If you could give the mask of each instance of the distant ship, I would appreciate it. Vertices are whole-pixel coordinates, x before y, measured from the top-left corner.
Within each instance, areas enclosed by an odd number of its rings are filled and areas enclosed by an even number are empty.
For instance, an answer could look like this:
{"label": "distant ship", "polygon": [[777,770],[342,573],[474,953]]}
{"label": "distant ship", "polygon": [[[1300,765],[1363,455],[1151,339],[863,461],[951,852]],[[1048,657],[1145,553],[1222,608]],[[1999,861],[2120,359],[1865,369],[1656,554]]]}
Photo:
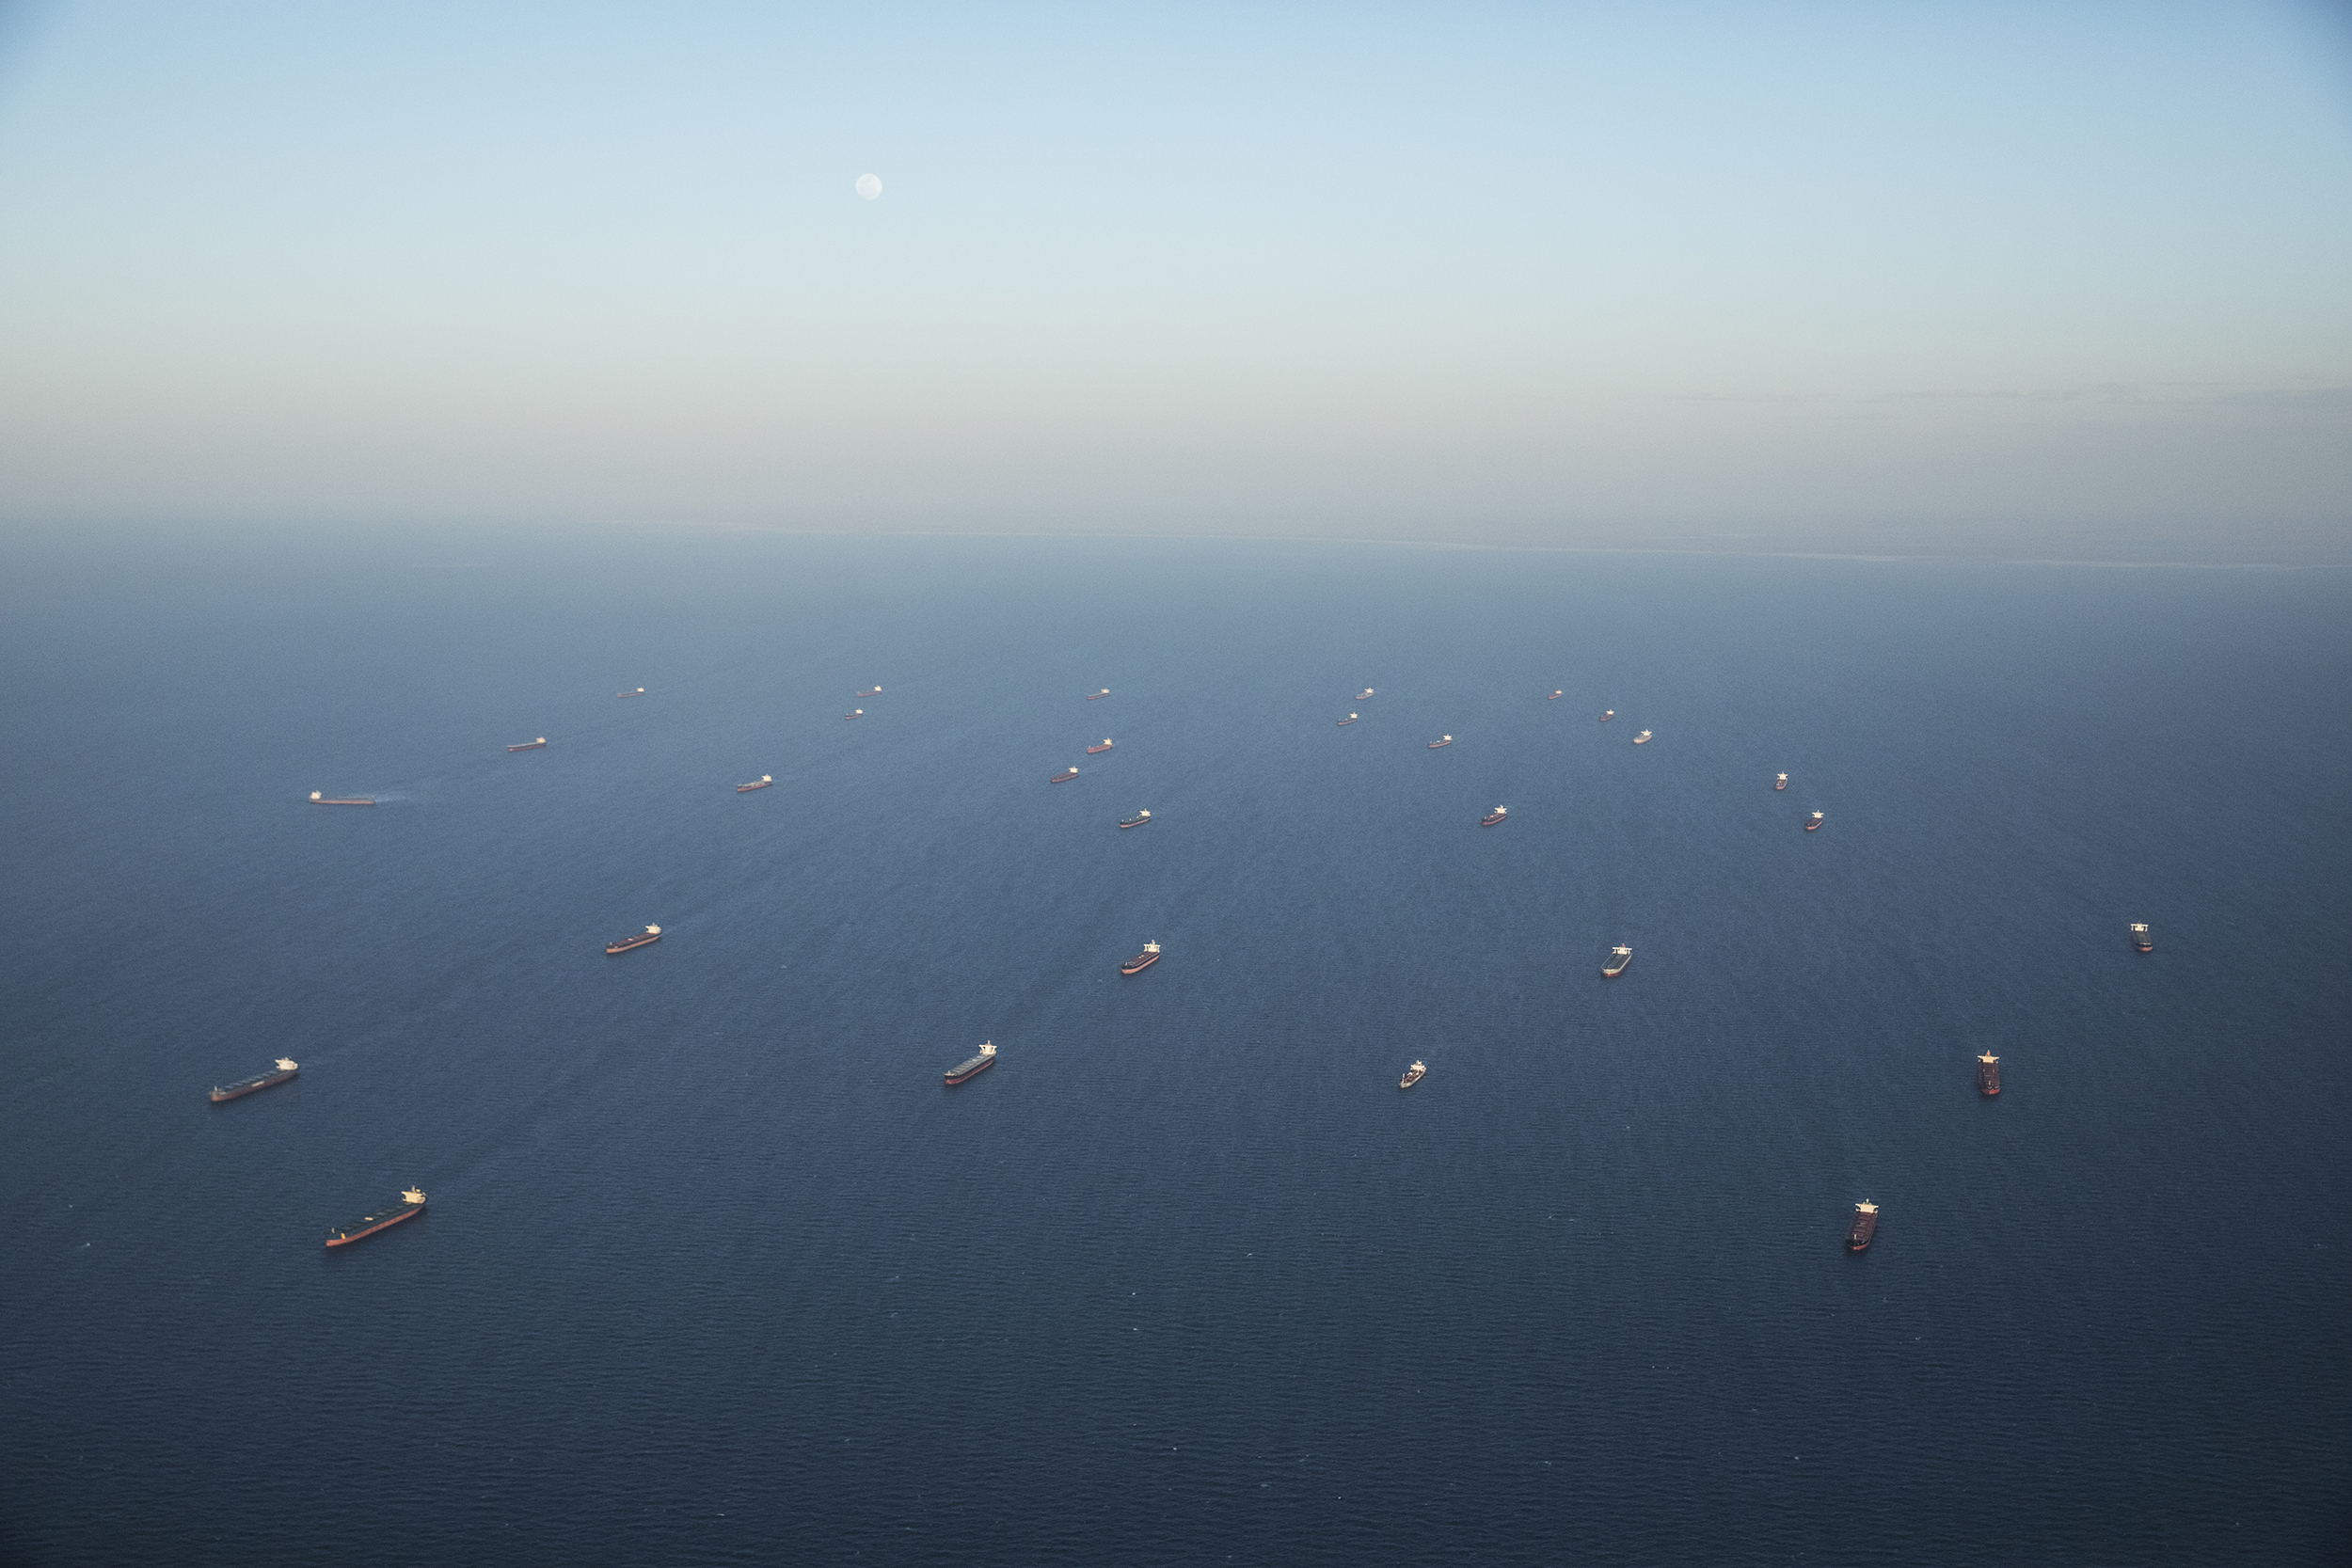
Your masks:
{"label": "distant ship", "polygon": [[298,1063],[287,1058],[277,1058],[275,1068],[226,1085],[216,1085],[210,1090],[210,1100],[215,1103],[226,1101],[289,1080],[297,1074]]}
{"label": "distant ship", "polygon": [[1804,825],[1805,831],[1809,832],[1816,831],[1821,826],[1823,819],[1823,812],[1814,811]]}
{"label": "distant ship", "polygon": [[1146,943],[1142,952],[1120,965],[1121,974],[1133,975],[1157,962],[1161,955],[1160,945],[1154,942]]}
{"label": "distant ship", "polygon": [[1489,827],[1500,824],[1505,820],[1507,813],[1503,806],[1498,805],[1493,812],[1481,819],[1481,825]]}
{"label": "distant ship", "polygon": [[660,941],[661,934],[660,927],[648,925],[642,933],[616,940],[607,944],[606,951],[609,956],[621,954]]}
{"label": "distant ship", "polygon": [[1619,944],[1613,948],[1609,959],[1605,961],[1602,974],[1605,978],[1615,978],[1623,974],[1631,961],[1632,952],[1629,945]]}
{"label": "distant ship", "polygon": [[1603,712],[1599,717],[1599,721],[1608,721],[1613,719],[1614,715],[1614,709],[1610,709]]}
{"label": "distant ship", "polygon": [[854,695],[860,699],[874,697],[882,694],[882,689],[878,685],[870,689],[857,691]]}
{"label": "distant ship", "polygon": [[1776,775],[1776,781],[1774,786],[1775,790],[1785,791],[1788,785],[1788,775],[1784,772]]}
{"label": "distant ship", "polygon": [[2133,945],[2139,952],[2153,952],[2153,937],[2149,925],[2142,923],[2133,923],[2129,928]]}
{"label": "distant ship", "polygon": [[1110,689],[1104,689],[1096,692],[1089,694],[1086,699],[1089,701],[1100,700],[1111,694]]}
{"label": "distant ship", "polygon": [[1359,715],[1352,713],[1337,722],[1341,728],[1357,722]]}
{"label": "distant ship", "polygon": [[1996,1097],[2001,1092],[1999,1067],[1999,1057],[1988,1053],[1978,1056],[1978,1084],[1980,1093],[1988,1097]]}
{"label": "distant ship", "polygon": [[1113,749],[1113,742],[1109,737],[1105,737],[1099,745],[1089,745],[1086,749],[1087,754],[1096,754]]}
{"label": "distant ship", "polygon": [[310,803],[325,805],[354,806],[373,806],[377,803],[374,798],[326,798],[320,792],[313,791],[310,797]]}
{"label": "distant ship", "polygon": [[1878,1219],[1878,1209],[1874,1202],[1864,1201],[1856,1203],[1854,1216],[1845,1239],[1845,1243],[1850,1253],[1866,1251],[1873,1239]]}
{"label": "distant ship", "polygon": [[844,716],[845,721],[860,719],[863,715],[863,709],[854,709],[851,713]]}
{"label": "distant ship", "polygon": [[1357,700],[1368,700],[1375,695],[1374,689],[1367,688],[1358,694]]}
{"label": "distant ship", "polygon": [[1453,743],[1453,737],[1449,735],[1441,736],[1440,741],[1429,743],[1426,749],[1439,749],[1449,746]]}
{"label": "distant ship", "polygon": [[764,789],[772,786],[772,776],[763,775],[758,780],[737,785],[737,793],[742,793]]}
{"label": "distant ship", "polygon": [[1417,1059],[1411,1063],[1401,1077],[1399,1084],[1400,1089],[1408,1089],[1420,1082],[1425,1075],[1427,1069],[1424,1062]]}
{"label": "distant ship", "polygon": [[1142,810],[1133,816],[1120,820],[1118,825],[1121,830],[1138,827],[1149,823],[1152,815],[1149,810]]}
{"label": "distant ship", "polygon": [[547,737],[541,736],[531,742],[510,745],[505,749],[511,753],[544,748],[548,745]]}
{"label": "distant ship", "polygon": [[329,1247],[342,1246],[373,1234],[422,1212],[426,1203],[426,1196],[421,1190],[411,1188],[401,1191],[401,1204],[379,1214],[368,1215],[349,1226],[328,1232],[325,1244]]}
{"label": "distant ship", "polygon": [[1562,690],[1557,689],[1549,695],[1547,700],[1557,700],[1564,694]]}
{"label": "distant ship", "polygon": [[946,1070],[944,1076],[946,1085],[952,1086],[964,1083],[993,1065],[996,1058],[996,1049],[992,1042],[984,1042],[974,1056]]}
{"label": "distant ship", "polygon": [[616,692],[616,699],[625,699],[644,695],[646,689],[639,688],[632,689],[626,689]]}
{"label": "distant ship", "polygon": [[1645,744],[1650,740],[1652,732],[1645,729],[1639,732],[1633,739],[1633,744],[1638,745]]}
{"label": "distant ship", "polygon": [[1049,777],[1049,783],[1057,784],[1072,780],[1078,776],[1079,769],[1074,765],[1062,772]]}

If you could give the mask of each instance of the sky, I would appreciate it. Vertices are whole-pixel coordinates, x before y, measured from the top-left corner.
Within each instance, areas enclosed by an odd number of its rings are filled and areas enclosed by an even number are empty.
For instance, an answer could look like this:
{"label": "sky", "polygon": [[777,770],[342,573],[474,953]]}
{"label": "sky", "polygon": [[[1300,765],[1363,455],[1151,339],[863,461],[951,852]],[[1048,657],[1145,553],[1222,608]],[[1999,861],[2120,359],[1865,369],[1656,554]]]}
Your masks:
{"label": "sky", "polygon": [[1673,539],[2352,541],[2352,15],[2318,3],[2096,4],[856,6],[0,1],[0,522],[669,521],[852,529],[1271,533],[1564,543]]}

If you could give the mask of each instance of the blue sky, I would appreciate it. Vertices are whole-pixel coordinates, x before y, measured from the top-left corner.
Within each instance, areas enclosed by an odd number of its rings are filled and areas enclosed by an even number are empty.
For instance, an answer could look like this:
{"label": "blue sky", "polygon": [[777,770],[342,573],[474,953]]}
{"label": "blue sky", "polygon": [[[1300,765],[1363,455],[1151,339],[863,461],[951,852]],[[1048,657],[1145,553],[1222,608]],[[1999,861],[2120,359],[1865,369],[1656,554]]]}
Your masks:
{"label": "blue sky", "polygon": [[807,526],[1168,529],[1568,539],[1625,531],[2167,529],[2185,534],[2352,532],[2352,41],[2340,10],[2285,4],[1073,8],[92,3],[17,6],[0,29],[0,515],[26,522],[105,517],[708,519]]}

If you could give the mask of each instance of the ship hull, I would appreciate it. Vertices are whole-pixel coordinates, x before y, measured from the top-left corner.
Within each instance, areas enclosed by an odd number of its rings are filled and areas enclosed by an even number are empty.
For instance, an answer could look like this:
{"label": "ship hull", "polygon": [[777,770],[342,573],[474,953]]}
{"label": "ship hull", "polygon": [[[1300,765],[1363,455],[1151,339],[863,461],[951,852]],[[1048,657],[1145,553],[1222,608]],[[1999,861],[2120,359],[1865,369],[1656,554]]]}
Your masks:
{"label": "ship hull", "polygon": [[329,1236],[324,1243],[330,1248],[347,1245],[373,1235],[422,1212],[425,1205],[418,1204],[405,1206],[383,1217],[364,1220],[347,1229]]}
{"label": "ship hull", "polygon": [[290,1069],[270,1074],[261,1079],[212,1089],[209,1098],[213,1103],[225,1102],[288,1081],[296,1076],[298,1069]]}
{"label": "ship hull", "polygon": [[979,1058],[946,1071],[943,1076],[945,1085],[951,1087],[964,1083],[993,1066],[996,1058],[993,1055]]}
{"label": "ship hull", "polygon": [[1049,783],[1057,784],[1071,782],[1078,776],[1075,770],[1049,777]]}
{"label": "ship hull", "polygon": [[737,786],[736,792],[740,793],[753,792],[771,787],[771,784],[766,782],[740,784]]}
{"label": "ship hull", "polygon": [[1090,746],[1086,749],[1086,754],[1099,754],[1112,749],[1109,745],[1103,746]]}
{"label": "ship hull", "polygon": [[1122,820],[1118,825],[1120,829],[1124,830],[1142,827],[1149,824],[1150,819],[1146,818],[1138,820]]}
{"label": "ship hull", "polygon": [[310,803],[326,806],[363,806],[373,807],[377,802],[372,798],[316,799]]}
{"label": "ship hull", "polygon": [[645,935],[609,944],[606,949],[608,956],[615,956],[658,942],[661,938],[654,935]]}
{"label": "ship hull", "polygon": [[1426,748],[1431,750],[1439,749],[1443,749],[1453,744],[1451,741],[1442,741],[1435,743],[1429,743]]}
{"label": "ship hull", "polygon": [[1502,825],[1507,818],[1502,816],[1493,816],[1482,819],[1480,826],[1485,827]]}
{"label": "ship hull", "polygon": [[1988,1098],[1997,1097],[2002,1092],[1997,1069],[1979,1069],[1978,1085],[1981,1095]]}
{"label": "ship hull", "polygon": [[1877,1215],[1859,1215],[1850,1227],[1845,1239],[1845,1245],[1848,1252],[1856,1253],[1867,1251],[1874,1239],[1877,1221]]}
{"label": "ship hull", "polygon": [[534,742],[516,745],[510,745],[506,749],[510,753],[540,749],[545,749],[547,742]]}

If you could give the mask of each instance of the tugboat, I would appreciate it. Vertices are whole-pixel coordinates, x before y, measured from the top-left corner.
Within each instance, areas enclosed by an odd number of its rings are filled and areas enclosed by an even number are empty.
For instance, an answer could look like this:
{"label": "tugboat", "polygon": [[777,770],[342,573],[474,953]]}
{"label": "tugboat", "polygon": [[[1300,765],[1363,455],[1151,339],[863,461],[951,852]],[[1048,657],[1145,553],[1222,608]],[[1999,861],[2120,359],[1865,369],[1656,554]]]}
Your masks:
{"label": "tugboat", "polygon": [[1599,721],[1609,721],[1614,718],[1614,709],[1610,709],[1604,711],[1599,717]]}
{"label": "tugboat", "polygon": [[216,1085],[210,1090],[210,1101],[215,1103],[226,1101],[289,1080],[297,1074],[298,1063],[287,1058],[277,1058],[275,1068],[226,1085]]}
{"label": "tugboat", "polygon": [[1417,1059],[1411,1063],[1400,1078],[1399,1086],[1401,1090],[1408,1089],[1418,1084],[1425,1075],[1427,1069],[1424,1062]]}
{"label": "tugboat", "polygon": [[1049,778],[1049,783],[1057,784],[1070,781],[1078,776],[1079,769],[1074,766]]}
{"label": "tugboat", "polygon": [[1357,700],[1368,700],[1375,695],[1374,689],[1368,688],[1358,694]]}
{"label": "tugboat", "polygon": [[1788,774],[1783,772],[1776,775],[1776,781],[1774,786],[1775,791],[1785,791],[1788,786]]}
{"label": "tugboat", "polygon": [[1449,735],[1441,736],[1440,741],[1429,743],[1426,749],[1439,749],[1449,746],[1453,743],[1453,737]]}
{"label": "tugboat", "polygon": [[1120,965],[1120,973],[1124,975],[1133,975],[1157,962],[1161,955],[1160,945],[1154,942],[1146,943],[1142,952]]}
{"label": "tugboat", "polygon": [[863,709],[859,708],[844,716],[845,721],[853,721],[863,717]]}
{"label": "tugboat", "polygon": [[1999,1059],[1996,1055],[1987,1053],[1979,1055],[1977,1076],[1979,1092],[1986,1097],[1997,1097],[2001,1091],[1998,1063]]}
{"label": "tugboat", "polygon": [[618,939],[607,944],[606,951],[609,956],[616,956],[660,941],[661,934],[660,927],[648,925],[643,933]]}
{"label": "tugboat", "polygon": [[379,1214],[368,1215],[351,1225],[328,1232],[325,1244],[329,1247],[342,1246],[367,1237],[422,1212],[426,1203],[426,1196],[421,1190],[411,1188],[401,1191],[401,1204]]}
{"label": "tugboat", "polygon": [[325,805],[348,806],[373,806],[377,803],[374,798],[325,798],[321,792],[313,791],[310,797],[310,803]]}
{"label": "tugboat", "polygon": [[1343,727],[1357,723],[1359,715],[1352,713],[1337,722],[1339,727]]}
{"label": "tugboat", "polygon": [[1613,979],[1621,975],[1631,961],[1632,951],[1629,945],[1621,944],[1613,947],[1609,959],[1605,961],[1602,973],[1603,977]]}
{"label": "tugboat", "polygon": [[1499,804],[1493,812],[1481,819],[1481,825],[1486,827],[1498,825],[1504,821],[1507,815],[1506,809]]}
{"label": "tugboat", "polygon": [[1637,734],[1632,742],[1635,746],[1645,744],[1650,740],[1652,732],[1645,729]]}
{"label": "tugboat", "polygon": [[2144,953],[2153,951],[2153,937],[2149,926],[2144,923],[2134,923],[2129,927],[2133,946],[2138,951]]}
{"label": "tugboat", "polygon": [[548,745],[547,737],[541,736],[531,742],[510,745],[505,749],[511,753],[544,748]]}
{"label": "tugboat", "polygon": [[858,691],[853,695],[860,699],[874,697],[882,694],[882,689],[878,685],[870,689],[863,689]]}
{"label": "tugboat", "polygon": [[996,1058],[996,1049],[992,1042],[984,1042],[974,1056],[946,1070],[944,1077],[946,1085],[951,1086],[964,1083],[993,1065]]}
{"label": "tugboat", "polygon": [[1854,1204],[1855,1212],[1845,1240],[1848,1251],[1857,1253],[1867,1250],[1873,1239],[1878,1219],[1878,1209],[1874,1202],[1864,1201]]}
{"label": "tugboat", "polygon": [[1815,810],[1804,826],[1806,832],[1818,831],[1823,820],[1823,813]]}
{"label": "tugboat", "polygon": [[1110,695],[1110,689],[1103,689],[1088,695],[1086,700],[1090,701],[1101,700]]}
{"label": "tugboat", "polygon": [[764,789],[772,786],[772,776],[763,775],[758,780],[737,785],[737,793],[742,793]]}
{"label": "tugboat", "polygon": [[1122,830],[1139,827],[1149,823],[1152,815],[1149,810],[1142,810],[1133,816],[1120,820],[1118,827]]}
{"label": "tugboat", "polygon": [[1087,754],[1096,754],[1113,749],[1113,742],[1109,737],[1105,737],[1099,745],[1089,745],[1086,749]]}
{"label": "tugboat", "polygon": [[632,689],[626,689],[616,692],[616,700],[641,696],[644,694],[645,689],[639,688]]}

